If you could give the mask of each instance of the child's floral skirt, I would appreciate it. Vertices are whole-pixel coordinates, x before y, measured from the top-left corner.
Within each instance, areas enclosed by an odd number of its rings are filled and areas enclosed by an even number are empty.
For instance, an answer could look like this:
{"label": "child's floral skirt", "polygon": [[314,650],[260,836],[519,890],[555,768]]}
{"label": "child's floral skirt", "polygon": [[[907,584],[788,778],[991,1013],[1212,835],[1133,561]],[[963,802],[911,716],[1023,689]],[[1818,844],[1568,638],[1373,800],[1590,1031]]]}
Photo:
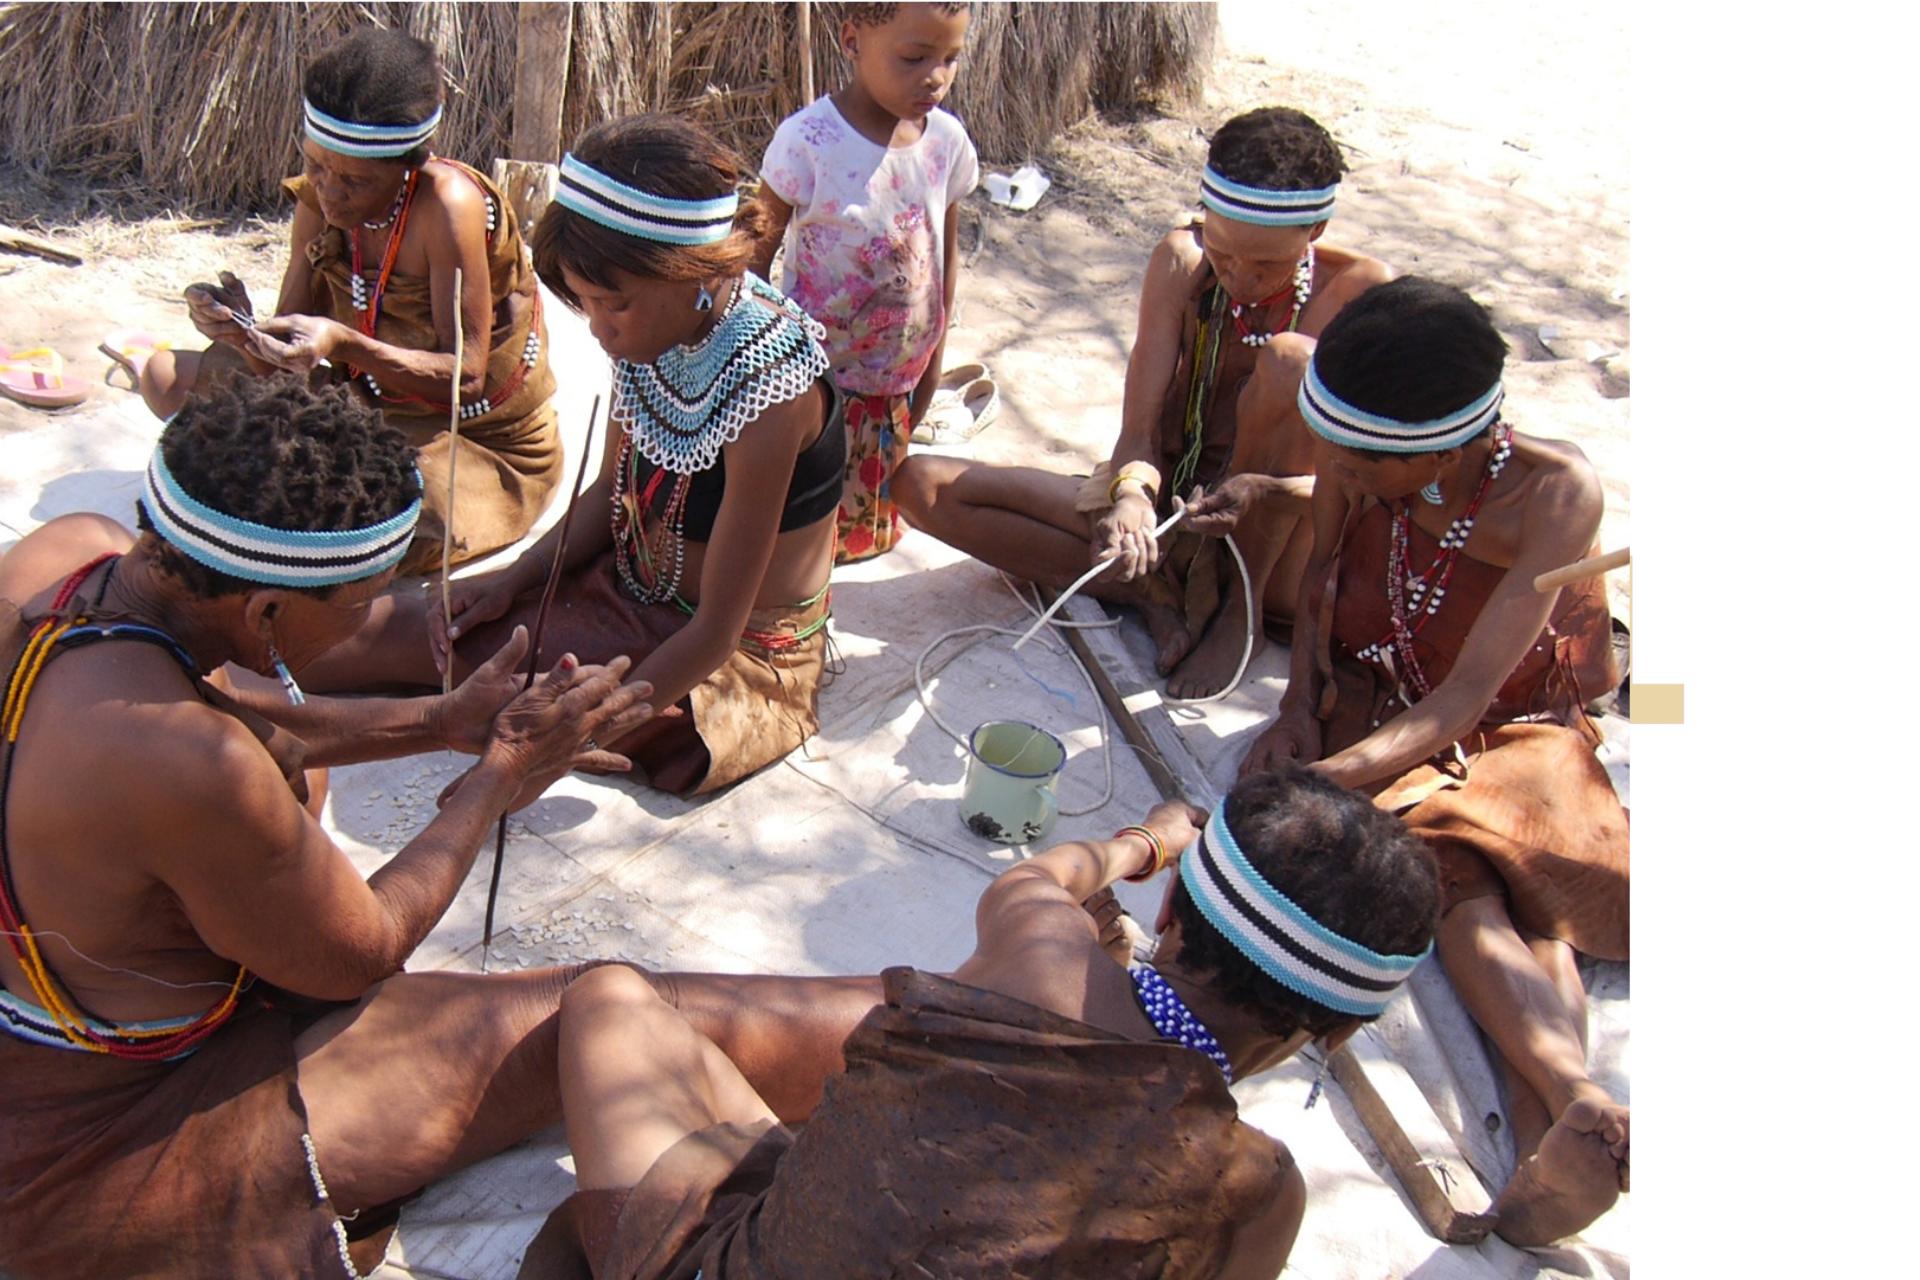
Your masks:
{"label": "child's floral skirt", "polygon": [[838,539],[835,564],[845,564],[870,558],[891,550],[900,534],[900,514],[891,495],[892,478],[907,456],[910,433],[910,395],[861,395],[848,393],[846,417],[849,451],[845,485],[838,513]]}

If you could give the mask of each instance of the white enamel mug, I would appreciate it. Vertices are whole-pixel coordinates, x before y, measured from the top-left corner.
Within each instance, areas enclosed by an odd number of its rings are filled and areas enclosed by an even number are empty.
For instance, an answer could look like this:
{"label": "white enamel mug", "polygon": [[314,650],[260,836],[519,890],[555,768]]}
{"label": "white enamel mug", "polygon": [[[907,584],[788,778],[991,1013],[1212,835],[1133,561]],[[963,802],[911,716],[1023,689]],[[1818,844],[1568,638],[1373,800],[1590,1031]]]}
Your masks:
{"label": "white enamel mug", "polygon": [[1066,747],[1057,737],[1038,727],[1019,721],[989,721],[976,728],[970,737],[965,786],[959,809],[964,824],[978,836],[1003,844],[1025,844],[1041,838],[1051,830],[1059,813],[1053,786],[1066,761]]}

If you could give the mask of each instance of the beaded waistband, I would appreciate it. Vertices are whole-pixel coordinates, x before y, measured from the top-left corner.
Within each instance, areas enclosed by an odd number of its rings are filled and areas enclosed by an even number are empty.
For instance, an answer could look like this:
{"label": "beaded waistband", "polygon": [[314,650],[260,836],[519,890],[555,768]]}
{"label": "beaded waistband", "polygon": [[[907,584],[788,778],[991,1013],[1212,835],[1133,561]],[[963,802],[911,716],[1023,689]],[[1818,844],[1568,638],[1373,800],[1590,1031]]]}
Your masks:
{"label": "beaded waistband", "polygon": [[[98,1052],[84,1045],[76,1043],[63,1033],[59,1023],[45,1010],[20,998],[9,991],[0,990],[0,1030],[28,1043],[82,1053]],[[85,1020],[89,1029],[103,1040],[134,1047],[146,1041],[176,1033],[192,1026],[201,1015],[110,1025],[89,1018]],[[178,1061],[197,1051],[198,1043],[163,1061]]]}

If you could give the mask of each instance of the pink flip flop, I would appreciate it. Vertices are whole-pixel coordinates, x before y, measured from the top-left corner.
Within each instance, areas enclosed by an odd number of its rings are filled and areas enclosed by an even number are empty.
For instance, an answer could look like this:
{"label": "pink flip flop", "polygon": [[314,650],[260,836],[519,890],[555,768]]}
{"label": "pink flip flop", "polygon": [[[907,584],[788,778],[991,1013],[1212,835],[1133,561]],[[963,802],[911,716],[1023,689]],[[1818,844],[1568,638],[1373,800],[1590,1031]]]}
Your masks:
{"label": "pink flip flop", "polygon": [[33,408],[58,408],[78,404],[88,396],[89,386],[85,379],[67,375],[64,370],[64,360],[57,351],[44,347],[14,354],[0,347],[0,394]]}
{"label": "pink flip flop", "polygon": [[[113,331],[98,345],[98,349],[129,375],[132,390],[139,391],[141,373],[145,364],[157,351],[172,350],[172,344],[156,340],[150,332],[142,329],[126,328]],[[110,368],[106,380],[111,385],[114,370]]]}

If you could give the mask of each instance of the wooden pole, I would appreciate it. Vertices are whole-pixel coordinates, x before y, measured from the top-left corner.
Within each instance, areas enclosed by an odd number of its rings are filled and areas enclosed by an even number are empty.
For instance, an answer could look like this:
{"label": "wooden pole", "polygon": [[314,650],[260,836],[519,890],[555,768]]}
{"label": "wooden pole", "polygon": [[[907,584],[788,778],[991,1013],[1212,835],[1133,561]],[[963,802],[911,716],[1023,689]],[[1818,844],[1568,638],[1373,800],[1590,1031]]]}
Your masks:
{"label": "wooden pole", "polygon": [[815,98],[815,89],[811,27],[811,0],[797,0],[797,34],[800,53],[801,106],[811,104]]}
{"label": "wooden pole", "polygon": [[1573,564],[1537,575],[1533,583],[1535,591],[1543,593],[1589,578],[1601,575],[1614,569],[1630,564],[1630,548],[1622,548],[1580,561]]}
{"label": "wooden pole", "polygon": [[518,3],[518,35],[511,154],[515,160],[557,164],[562,155],[562,117],[569,71],[572,17],[571,3]]}

